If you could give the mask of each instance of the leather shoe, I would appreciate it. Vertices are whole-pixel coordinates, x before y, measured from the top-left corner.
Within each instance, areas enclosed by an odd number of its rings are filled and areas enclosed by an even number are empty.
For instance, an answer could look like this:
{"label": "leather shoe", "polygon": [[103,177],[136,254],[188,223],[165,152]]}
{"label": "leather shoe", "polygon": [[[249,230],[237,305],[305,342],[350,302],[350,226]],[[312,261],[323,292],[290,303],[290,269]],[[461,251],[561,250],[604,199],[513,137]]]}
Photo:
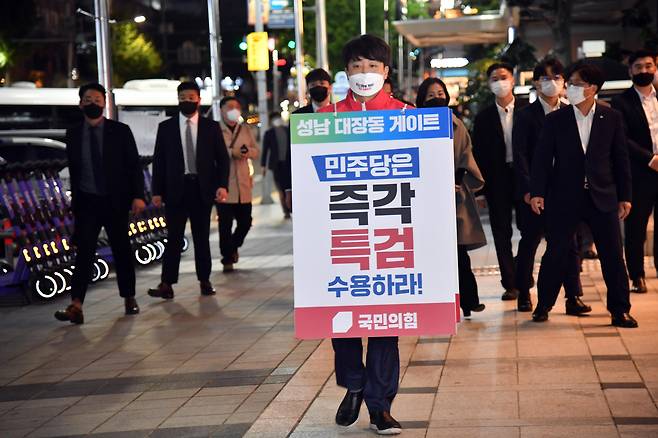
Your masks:
{"label": "leather shoe", "polygon": [[380,435],[396,435],[401,433],[402,428],[399,422],[392,417],[388,411],[378,411],[370,413],[370,429],[376,431]]}
{"label": "leather shoe", "polygon": [[517,311],[522,312],[531,312],[532,310],[532,302],[531,298],[529,294],[520,294],[517,300]]}
{"label": "leather shoe", "polygon": [[509,301],[518,299],[519,293],[518,289],[512,288],[510,289],[506,289],[501,298],[504,301]]}
{"label": "leather shoe", "polygon": [[643,277],[639,277],[637,278],[632,280],[632,286],[630,290],[630,292],[637,293],[647,293],[648,290],[646,285],[645,278]]}
{"label": "leather shoe", "polygon": [[148,290],[148,295],[152,297],[160,298],[165,299],[174,299],[174,293],[173,288],[169,285],[165,283],[160,283],[157,288]]}
{"label": "leather shoe", "polygon": [[66,321],[70,322],[74,324],[84,324],[84,318],[83,313],[81,309],[71,304],[64,310],[60,310],[55,312],[54,316],[57,320],[62,321]]}
{"label": "leather shoe", "polygon": [[585,304],[578,296],[573,298],[568,298],[565,305],[566,309],[566,315],[579,316],[591,312],[592,310],[591,306]]}
{"label": "leather shoe", "polygon": [[473,308],[469,309],[463,309],[464,318],[465,317],[469,317],[471,316],[471,312],[480,312],[484,311],[486,307],[485,304],[479,303],[481,304],[479,304]]}
{"label": "leather shoe", "polygon": [[205,296],[209,296],[214,295],[216,294],[216,290],[213,287],[210,281],[201,281],[200,284],[200,293]]}
{"label": "leather shoe", "polygon": [[124,299],[125,309],[125,314],[128,315],[134,315],[139,314],[140,310],[135,298],[133,297],[127,297]]}
{"label": "leather shoe", "polygon": [[551,309],[551,308],[538,304],[534,311],[532,315],[532,320],[535,322],[544,322],[548,320],[549,318],[549,313]]}
{"label": "leather shoe", "polygon": [[628,313],[621,313],[619,314],[612,315],[611,324],[613,326],[625,328],[637,328],[638,324],[636,320]]}
{"label": "leather shoe", "polygon": [[348,390],[337,411],[335,419],[336,424],[347,427],[352,425],[357,422],[359,415],[360,409],[363,399],[363,389],[357,392],[353,392]]}

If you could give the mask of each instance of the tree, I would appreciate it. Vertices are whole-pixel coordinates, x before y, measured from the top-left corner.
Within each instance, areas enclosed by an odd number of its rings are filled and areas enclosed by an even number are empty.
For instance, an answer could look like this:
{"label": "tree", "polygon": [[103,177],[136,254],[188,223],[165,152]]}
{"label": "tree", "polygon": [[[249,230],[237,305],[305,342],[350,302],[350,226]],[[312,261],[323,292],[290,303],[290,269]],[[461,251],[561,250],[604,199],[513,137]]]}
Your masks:
{"label": "tree", "polygon": [[147,40],[144,34],[138,32],[136,25],[132,23],[119,24],[112,28],[111,48],[112,52],[113,73],[115,77],[115,83],[118,85],[130,79],[139,79],[148,78],[160,72],[162,65],[162,60],[160,55],[155,48],[153,43]]}
{"label": "tree", "polygon": [[551,30],[554,43],[554,54],[566,65],[571,64],[571,22],[573,7],[573,0],[510,0],[507,5],[521,7],[522,13],[530,18],[539,20],[547,24]]}

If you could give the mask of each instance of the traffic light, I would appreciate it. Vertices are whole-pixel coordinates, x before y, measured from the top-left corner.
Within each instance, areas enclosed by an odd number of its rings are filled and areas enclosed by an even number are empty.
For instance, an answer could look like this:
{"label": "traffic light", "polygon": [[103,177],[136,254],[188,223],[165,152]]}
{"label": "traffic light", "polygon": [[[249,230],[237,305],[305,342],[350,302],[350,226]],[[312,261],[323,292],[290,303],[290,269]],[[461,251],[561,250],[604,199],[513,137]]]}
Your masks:
{"label": "traffic light", "polygon": [[248,49],[248,45],[246,41],[241,41],[238,46],[240,50],[245,51]]}
{"label": "traffic light", "polygon": [[295,49],[296,45],[296,42],[294,40],[290,40],[287,45],[291,49]]}

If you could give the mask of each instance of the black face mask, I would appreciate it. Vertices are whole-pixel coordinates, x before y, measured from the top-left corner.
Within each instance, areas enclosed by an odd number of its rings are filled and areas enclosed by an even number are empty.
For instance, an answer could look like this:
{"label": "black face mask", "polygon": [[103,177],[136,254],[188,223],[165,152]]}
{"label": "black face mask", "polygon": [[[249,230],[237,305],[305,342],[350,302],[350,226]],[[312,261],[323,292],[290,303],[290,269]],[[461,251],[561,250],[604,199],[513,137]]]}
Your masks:
{"label": "black face mask", "polygon": [[91,119],[96,119],[102,116],[104,108],[100,106],[93,103],[90,103],[83,106],[82,110],[85,115],[86,116]]}
{"label": "black face mask", "polygon": [[189,116],[193,114],[197,111],[198,107],[198,103],[197,102],[187,101],[181,101],[183,102],[179,102],[179,109],[182,114],[186,116]]}
{"label": "black face mask", "polygon": [[641,87],[647,86],[652,83],[652,82],[654,78],[654,74],[646,72],[642,73],[639,73],[632,76],[632,82],[637,85]]}
{"label": "black face mask", "polygon": [[323,86],[316,86],[314,87],[309,89],[309,93],[311,97],[312,100],[318,103],[322,102],[327,98],[328,94],[328,88]]}
{"label": "black face mask", "polygon": [[447,107],[449,102],[447,98],[443,97],[438,97],[425,101],[423,107]]}

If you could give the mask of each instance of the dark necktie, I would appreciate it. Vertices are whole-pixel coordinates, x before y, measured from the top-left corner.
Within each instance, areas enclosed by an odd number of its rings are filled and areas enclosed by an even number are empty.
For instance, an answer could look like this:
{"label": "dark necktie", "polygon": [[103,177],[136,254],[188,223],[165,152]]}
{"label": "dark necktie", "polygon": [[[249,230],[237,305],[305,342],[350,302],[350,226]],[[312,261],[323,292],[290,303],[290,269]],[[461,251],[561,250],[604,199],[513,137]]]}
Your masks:
{"label": "dark necktie", "polygon": [[101,194],[103,194],[105,190],[104,183],[104,176],[102,156],[97,136],[97,127],[93,127],[89,126],[89,140],[93,175],[97,191]]}
{"label": "dark necktie", "polygon": [[189,174],[196,174],[196,159],[193,140],[191,129],[191,119],[186,119],[185,146],[187,158],[187,170]]}

